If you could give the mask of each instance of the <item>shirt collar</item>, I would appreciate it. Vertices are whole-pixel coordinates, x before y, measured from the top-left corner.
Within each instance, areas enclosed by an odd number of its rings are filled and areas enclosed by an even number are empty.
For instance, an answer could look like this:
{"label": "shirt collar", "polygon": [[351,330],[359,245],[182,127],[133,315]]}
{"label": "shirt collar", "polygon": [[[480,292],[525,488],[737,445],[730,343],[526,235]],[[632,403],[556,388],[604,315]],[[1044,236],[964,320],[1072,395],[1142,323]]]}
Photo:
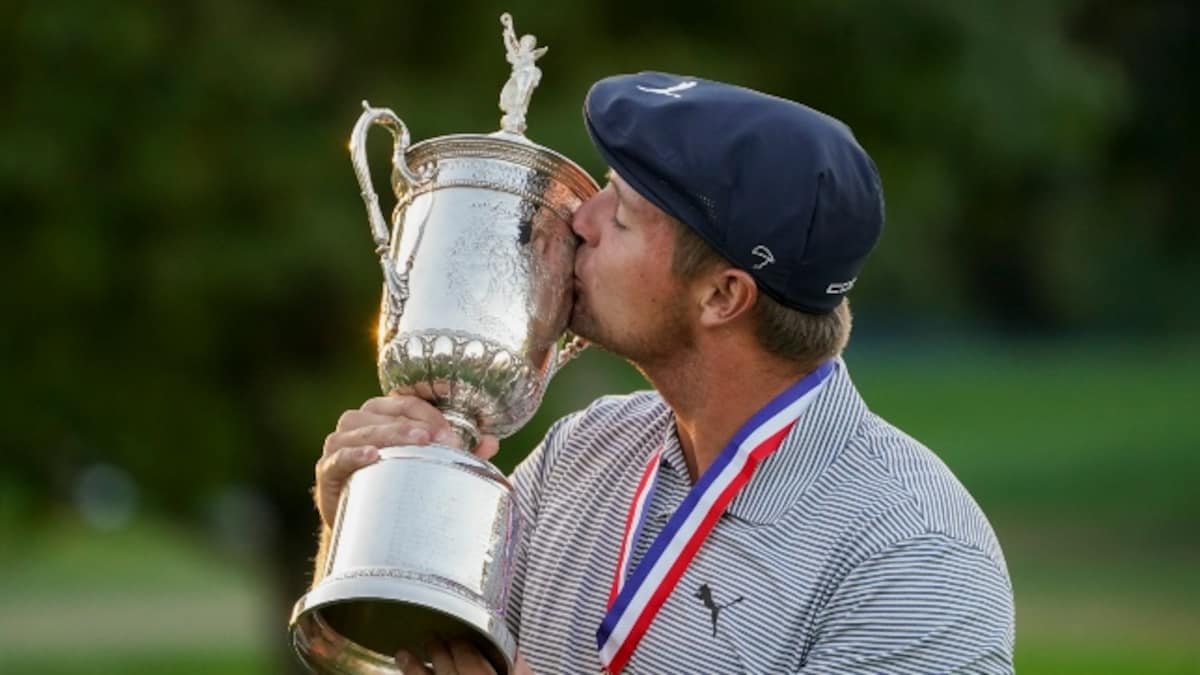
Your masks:
{"label": "shirt collar", "polygon": [[[777,450],[762,461],[750,480],[729,504],[725,512],[736,518],[756,524],[769,525],[779,520],[837,457],[867,413],[867,408],[850,379],[844,362],[839,358],[832,373],[817,397],[803,413]],[[690,485],[686,463],[672,416],[664,435],[661,471],[669,470],[682,476],[685,483]]]}

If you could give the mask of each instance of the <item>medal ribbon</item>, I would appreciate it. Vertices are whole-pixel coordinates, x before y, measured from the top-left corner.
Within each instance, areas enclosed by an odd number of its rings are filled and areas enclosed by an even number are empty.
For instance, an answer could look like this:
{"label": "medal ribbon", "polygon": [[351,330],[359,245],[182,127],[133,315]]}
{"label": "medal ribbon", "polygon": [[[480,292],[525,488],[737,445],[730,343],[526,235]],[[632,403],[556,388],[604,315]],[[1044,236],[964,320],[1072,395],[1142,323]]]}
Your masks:
{"label": "medal ribbon", "polygon": [[662,447],[653,453],[642,475],[630,506],[608,601],[608,610],[597,632],[597,642],[604,671],[615,674],[624,668],[651,623],[727,506],[751,477],[761,461],[777,449],[802,413],[815,398],[835,368],[832,362],[827,362],[764,406],[743,425],[693,487],[626,582],[625,577],[652,498],[661,457]]}

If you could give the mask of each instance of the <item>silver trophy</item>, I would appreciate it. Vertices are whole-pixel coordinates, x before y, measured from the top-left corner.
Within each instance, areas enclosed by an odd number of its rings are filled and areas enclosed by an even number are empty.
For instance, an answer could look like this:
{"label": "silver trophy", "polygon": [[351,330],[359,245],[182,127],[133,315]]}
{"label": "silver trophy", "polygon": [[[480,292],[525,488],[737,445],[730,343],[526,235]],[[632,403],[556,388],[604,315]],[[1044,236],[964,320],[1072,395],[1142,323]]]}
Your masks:
{"label": "silver trophy", "polygon": [[[594,180],[574,162],[525,138],[525,110],[542,73],[534,63],[545,51],[531,34],[518,39],[508,14],[501,16],[502,34],[513,73],[501,92],[502,130],[489,135],[467,134],[438,137],[411,145],[406,125],[389,109],[365,107],[348,144],[385,278],[378,330],[378,372],[383,391],[413,394],[437,405],[469,449],[484,432],[506,437],[526,423],[538,407],[550,377],[584,345],[566,331],[572,305],[575,238],[569,224],[572,212],[599,189]],[[402,648],[420,653],[429,634],[470,640],[501,674],[511,670],[517,644],[504,619],[519,521],[509,481],[497,468],[460,449],[433,445],[382,448],[379,462],[353,475],[341,499],[325,567],[311,590],[295,605],[290,624],[293,644],[302,661],[317,673],[397,673],[392,654]],[[384,126],[394,138],[391,181],[397,200],[390,232],[372,185],[364,144],[372,124]]]}

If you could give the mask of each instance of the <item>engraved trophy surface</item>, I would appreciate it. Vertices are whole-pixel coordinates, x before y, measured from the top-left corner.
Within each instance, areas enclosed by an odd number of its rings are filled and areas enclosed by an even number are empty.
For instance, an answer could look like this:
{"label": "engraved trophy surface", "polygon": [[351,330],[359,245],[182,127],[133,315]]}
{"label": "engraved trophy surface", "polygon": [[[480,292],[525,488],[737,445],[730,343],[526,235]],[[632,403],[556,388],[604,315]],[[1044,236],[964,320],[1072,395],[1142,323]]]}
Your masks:
{"label": "engraved trophy surface", "polygon": [[[597,183],[572,161],[525,138],[525,112],[542,74],[534,62],[546,52],[531,34],[517,38],[510,15],[504,14],[502,34],[512,73],[500,96],[501,130],[492,134],[460,134],[430,139],[411,145],[407,126],[389,109],[364,106],[349,143],[384,278],[378,333],[378,374],[383,391],[416,395],[437,405],[470,449],[484,432],[506,437],[526,423],[537,409],[551,375],[584,344],[566,332],[572,304],[575,237],[569,225],[572,212],[598,189]],[[471,641],[501,674],[511,670],[517,644],[504,619],[519,522],[509,482],[493,465],[459,449],[432,445],[383,448],[378,462],[355,473],[343,493],[325,565],[313,588],[296,603],[290,625],[293,644],[302,661],[317,673],[398,673],[391,656],[401,648],[419,653],[429,633]],[[390,230],[378,204],[366,158],[366,135],[372,124],[386,127],[394,138],[391,182],[397,201]]]}

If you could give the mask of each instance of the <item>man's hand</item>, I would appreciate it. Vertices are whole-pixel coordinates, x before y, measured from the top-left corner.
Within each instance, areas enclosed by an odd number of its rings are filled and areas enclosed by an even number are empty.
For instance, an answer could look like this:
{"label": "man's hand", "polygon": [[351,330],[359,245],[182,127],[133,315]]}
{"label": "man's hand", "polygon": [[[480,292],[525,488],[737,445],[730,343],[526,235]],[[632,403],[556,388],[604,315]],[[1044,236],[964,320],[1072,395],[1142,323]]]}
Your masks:
{"label": "man's hand", "polygon": [[[428,668],[407,651],[400,651],[395,656],[396,665],[404,675],[496,675],[495,671],[484,657],[470,644],[461,640],[452,640],[447,643],[439,640],[431,640],[425,647],[433,669]],[[518,653],[511,675],[534,675]]]}
{"label": "man's hand", "polygon": [[[413,396],[392,395],[371,398],[358,409],[344,412],[339,419],[335,430],[326,437],[322,455],[315,467],[316,481],[314,497],[323,523],[329,528],[333,526],[341,493],[351,475],[359,469],[379,460],[379,449],[397,445],[422,445],[433,443],[461,448],[461,441],[439,410],[428,402]],[[496,436],[484,435],[472,453],[486,461],[497,453],[499,445]]]}

